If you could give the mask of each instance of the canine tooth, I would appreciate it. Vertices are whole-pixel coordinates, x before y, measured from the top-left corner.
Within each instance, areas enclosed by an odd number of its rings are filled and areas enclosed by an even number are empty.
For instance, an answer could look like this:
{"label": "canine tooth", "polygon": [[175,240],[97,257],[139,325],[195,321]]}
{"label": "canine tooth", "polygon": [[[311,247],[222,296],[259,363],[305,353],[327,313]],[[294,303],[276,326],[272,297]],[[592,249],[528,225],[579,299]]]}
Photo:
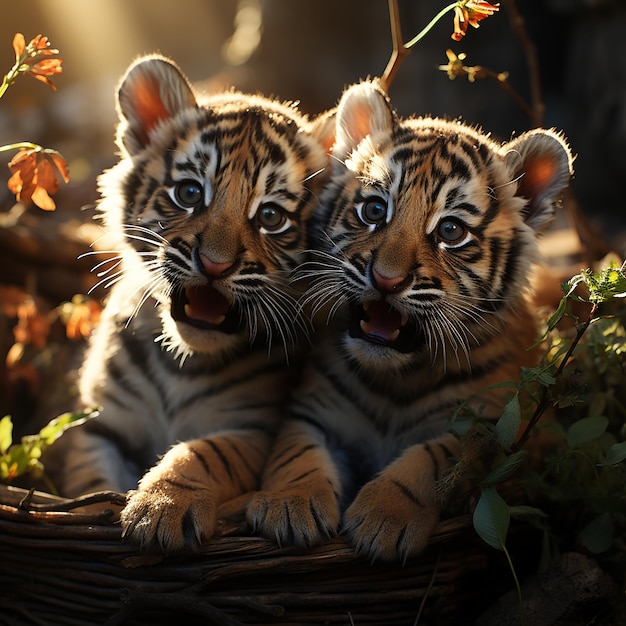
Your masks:
{"label": "canine tooth", "polygon": [[191,317],[191,308],[189,304],[185,304],[184,307],[184,312],[187,317]]}
{"label": "canine tooth", "polygon": [[362,306],[365,312],[367,312],[368,311],[370,307],[371,301],[366,301],[362,303]]}
{"label": "canine tooth", "polygon": [[408,314],[404,313],[402,313],[401,316],[401,321],[400,319],[401,326],[402,326],[406,325],[409,319],[409,318]]}
{"label": "canine tooth", "polygon": [[361,329],[365,334],[369,334],[370,331],[369,324],[363,320],[360,320],[360,327]]}
{"label": "canine tooth", "polygon": [[214,321],[214,325],[220,325],[225,321],[226,317],[225,315],[222,315]]}
{"label": "canine tooth", "polygon": [[395,342],[398,338],[401,330],[397,329],[396,330],[392,332],[389,336],[389,341],[391,342]]}

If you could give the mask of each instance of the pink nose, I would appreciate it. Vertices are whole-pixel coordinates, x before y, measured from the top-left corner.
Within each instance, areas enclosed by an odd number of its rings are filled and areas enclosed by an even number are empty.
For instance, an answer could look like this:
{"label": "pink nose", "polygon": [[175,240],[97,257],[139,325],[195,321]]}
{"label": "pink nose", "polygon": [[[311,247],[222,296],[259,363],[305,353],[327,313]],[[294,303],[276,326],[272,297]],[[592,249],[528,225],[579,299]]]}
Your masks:
{"label": "pink nose", "polygon": [[207,275],[212,277],[217,278],[223,275],[227,270],[233,266],[233,262],[229,262],[219,263],[213,261],[206,256],[200,252],[200,259],[204,270]]}
{"label": "pink nose", "polygon": [[401,276],[387,277],[379,273],[376,269],[372,269],[373,280],[377,289],[380,291],[391,292],[397,292],[403,287],[407,277]]}

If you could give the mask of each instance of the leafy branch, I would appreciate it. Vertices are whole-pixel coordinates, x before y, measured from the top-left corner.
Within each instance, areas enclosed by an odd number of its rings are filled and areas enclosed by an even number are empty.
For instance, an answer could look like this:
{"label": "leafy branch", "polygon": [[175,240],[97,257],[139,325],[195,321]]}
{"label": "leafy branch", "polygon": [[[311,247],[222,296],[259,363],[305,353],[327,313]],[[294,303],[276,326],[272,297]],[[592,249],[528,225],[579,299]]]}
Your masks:
{"label": "leafy branch", "polygon": [[[546,331],[533,347],[544,341],[568,312],[568,304],[570,300],[591,304],[589,313],[582,323],[576,320],[576,333],[560,362],[554,374],[555,381],[560,377],[590,325],[602,318],[597,315],[599,307],[615,298],[621,298],[626,297],[626,275],[624,274],[625,264],[618,268],[613,265],[597,273],[588,268],[575,276],[563,285],[564,294],[555,313],[548,319]],[[527,441],[532,431],[550,405],[549,387],[545,386],[540,400],[523,433],[513,447],[513,450],[519,450]],[[586,290],[586,297],[576,294],[581,286]]]}
{"label": "leafy branch", "polygon": [[[468,446],[474,445],[470,434],[478,429],[487,434],[477,457],[492,459],[479,485],[481,492],[473,517],[476,532],[492,547],[506,552],[506,539],[511,515],[518,511],[546,534],[551,521],[555,524],[556,536],[564,534],[563,527],[577,527],[578,540],[593,553],[604,554],[617,540],[618,558],[622,564],[626,559],[623,542],[618,540],[626,523],[626,441],[620,440],[624,435],[626,376],[623,359],[626,349],[626,310],[618,304],[626,295],[626,265],[614,262],[600,271],[584,270],[563,285],[564,295],[553,315],[548,319],[545,332],[534,347],[553,336],[542,362],[536,367],[523,369],[520,382],[498,386],[517,388],[495,425],[478,423],[466,436],[470,436]],[[525,481],[529,498],[538,497],[541,506],[555,502],[563,503],[551,517],[535,506],[509,507],[497,492],[497,486],[515,475],[525,464],[528,453],[524,446],[546,412],[552,406],[569,407],[569,411],[556,422],[550,422],[544,427],[557,436],[557,443],[542,459],[539,469],[526,468]],[[572,370],[580,370],[583,377],[597,370],[600,358],[605,364],[604,381],[608,387],[602,403],[581,396],[580,383],[571,385],[571,377],[578,375]],[[573,336],[567,338],[567,332],[559,333],[557,327],[566,317],[574,319]],[[572,302],[589,308],[582,321],[571,312]],[[579,515],[579,522],[564,524],[551,520],[566,515]],[[523,393],[530,398],[531,408],[519,401]],[[526,414],[531,414],[521,435],[517,437]],[[613,402],[617,415],[609,408],[608,401]],[[490,454],[483,454],[491,445]],[[576,368],[568,367],[575,361]]]}
{"label": "leafy branch", "polygon": [[[46,480],[43,465],[40,460],[44,450],[55,442],[68,429],[81,424],[97,416],[98,412],[95,408],[84,412],[72,413],[65,413],[51,421],[36,434],[22,437],[20,443],[13,443],[13,425],[10,417],[6,416],[0,419],[0,480],[8,484],[19,477],[34,472],[40,473]],[[47,484],[53,493],[54,491],[53,485]]]}
{"label": "leafy branch", "polygon": [[[60,177],[66,184],[69,180],[69,171],[66,161],[59,152],[30,142],[19,142],[0,146],[0,151],[20,150],[7,165],[13,174],[8,181],[8,188],[15,195],[17,200],[26,203],[31,201],[43,210],[54,210],[56,206],[50,195],[57,192]],[[14,37],[12,45],[15,53],[15,63],[3,78],[0,84],[0,99],[21,75],[29,75],[56,90],[52,77],[62,73],[62,60],[59,56],[59,50],[52,48],[47,37],[40,34],[27,43],[23,34],[17,33]]]}

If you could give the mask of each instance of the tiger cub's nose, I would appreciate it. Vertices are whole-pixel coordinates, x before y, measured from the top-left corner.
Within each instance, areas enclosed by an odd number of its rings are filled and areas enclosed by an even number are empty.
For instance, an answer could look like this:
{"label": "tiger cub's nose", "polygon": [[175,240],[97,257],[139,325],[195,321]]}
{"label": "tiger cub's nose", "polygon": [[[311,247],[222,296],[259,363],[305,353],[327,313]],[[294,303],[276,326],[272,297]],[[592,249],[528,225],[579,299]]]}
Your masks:
{"label": "tiger cub's nose", "polygon": [[224,276],[227,272],[234,264],[233,262],[227,262],[219,263],[212,260],[201,252],[199,256],[204,272],[209,276],[213,278],[218,278]]}
{"label": "tiger cub's nose", "polygon": [[409,279],[404,276],[398,276],[388,277],[381,274],[376,269],[372,268],[372,277],[374,285],[380,292],[398,292],[404,289],[408,285]]}

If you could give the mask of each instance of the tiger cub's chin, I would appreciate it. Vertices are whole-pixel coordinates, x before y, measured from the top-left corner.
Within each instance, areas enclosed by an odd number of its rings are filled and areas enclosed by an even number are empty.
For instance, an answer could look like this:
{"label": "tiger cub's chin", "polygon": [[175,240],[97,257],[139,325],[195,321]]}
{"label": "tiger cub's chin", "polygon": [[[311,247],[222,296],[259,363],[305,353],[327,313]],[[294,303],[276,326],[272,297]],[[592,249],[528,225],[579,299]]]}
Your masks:
{"label": "tiger cub's chin", "polygon": [[518,379],[520,366],[533,366],[538,355],[528,349],[537,338],[535,314],[528,297],[530,274],[538,256],[536,234],[548,224],[571,175],[572,158],[566,142],[555,131],[536,129],[500,146],[483,133],[458,122],[429,118],[400,119],[375,81],[349,87],[330,119],[336,121],[332,177],[322,196],[314,224],[310,260],[300,268],[312,285],[302,301],[319,319],[315,345],[264,472],[262,490],[251,500],[246,517],[255,531],[282,544],[313,545],[338,532],[346,532],[358,553],[371,560],[403,561],[424,549],[443,509],[437,485],[461,450],[459,440],[446,429],[459,404],[479,394],[478,405],[486,418],[498,418],[507,399],[507,382]]}

